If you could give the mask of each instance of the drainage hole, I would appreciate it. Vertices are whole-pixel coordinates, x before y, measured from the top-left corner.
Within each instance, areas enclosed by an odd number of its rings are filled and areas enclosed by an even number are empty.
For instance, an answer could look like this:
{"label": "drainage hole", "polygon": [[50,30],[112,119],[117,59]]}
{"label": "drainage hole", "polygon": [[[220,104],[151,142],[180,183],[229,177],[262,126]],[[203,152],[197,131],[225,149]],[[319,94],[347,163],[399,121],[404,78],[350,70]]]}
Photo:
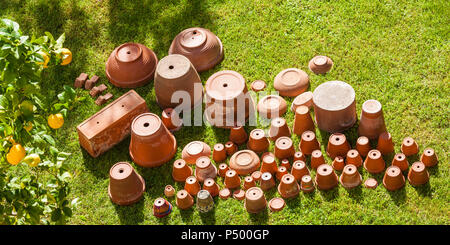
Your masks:
{"label": "drainage hole", "polygon": [[147,121],[145,124],[144,122],[144,127],[148,127],[150,125]]}
{"label": "drainage hole", "polygon": [[229,84],[225,83],[224,82],[223,87],[228,87],[228,85]]}
{"label": "drainage hole", "polygon": [[123,169],[119,169],[119,173],[123,173],[125,171]]}
{"label": "drainage hole", "polygon": [[174,67],[175,66],[171,65],[170,64],[169,69],[174,69]]}
{"label": "drainage hole", "polygon": [[131,54],[131,51],[127,51],[127,54]]}

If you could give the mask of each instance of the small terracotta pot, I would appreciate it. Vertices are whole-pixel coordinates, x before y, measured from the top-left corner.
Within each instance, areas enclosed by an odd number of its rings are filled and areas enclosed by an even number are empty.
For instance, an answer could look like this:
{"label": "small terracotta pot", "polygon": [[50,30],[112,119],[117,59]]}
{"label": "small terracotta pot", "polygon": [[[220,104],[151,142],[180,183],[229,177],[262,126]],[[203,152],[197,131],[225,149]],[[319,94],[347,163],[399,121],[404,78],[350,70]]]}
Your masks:
{"label": "small terracotta pot", "polygon": [[345,165],[344,158],[340,156],[336,156],[338,157],[335,157],[332,163],[332,166],[334,170],[338,171],[342,171]]}
{"label": "small terracotta pot", "polygon": [[193,176],[191,176],[187,178],[185,183],[184,188],[190,195],[195,196],[196,196],[198,192],[199,192],[201,188],[199,183],[195,177]]}
{"label": "small terracotta pot", "polygon": [[289,159],[282,159],[280,162],[280,166],[282,166],[286,168],[287,169],[291,169],[291,165],[290,164]]}
{"label": "small terracotta pot", "polygon": [[214,202],[212,197],[210,193],[206,190],[202,190],[198,192],[196,206],[200,213],[206,213],[210,211],[214,208]]}
{"label": "small terracotta pot", "polygon": [[386,169],[386,170],[385,174],[383,178],[383,184],[387,190],[392,191],[398,190],[398,189],[402,188],[405,184],[405,179],[400,169],[396,166],[391,166]]}
{"label": "small terracotta pot", "polygon": [[227,156],[226,150],[224,145],[220,143],[216,144],[215,144],[213,148],[213,160],[217,163],[221,162],[225,160],[226,160]]}
{"label": "small terracotta pot", "polygon": [[313,131],[315,130],[314,123],[309,112],[309,108],[306,106],[299,106],[295,111],[295,115],[293,128],[293,132],[297,135],[301,136],[303,132],[308,131]]}
{"label": "small terracotta pot", "polygon": [[176,159],[178,160],[174,161],[172,172],[172,176],[175,181],[178,182],[185,182],[186,179],[193,174],[193,171],[191,167],[189,167],[183,159]]}
{"label": "small terracotta pot", "polygon": [[306,158],[304,154],[300,151],[298,151],[294,153],[294,157],[293,160],[294,162],[300,160],[304,162],[306,162]]}
{"label": "small terracotta pot", "polygon": [[273,86],[279,92],[281,96],[295,97],[302,93],[306,91],[309,86],[309,77],[306,72],[296,68],[289,68],[282,71],[275,77]]}
{"label": "small terracotta pot", "polygon": [[339,180],[342,186],[347,189],[351,189],[356,187],[360,185],[362,181],[362,177],[358,171],[356,166],[352,164],[349,164],[345,166],[341,175],[339,178]]}
{"label": "small terracotta pot", "polygon": [[245,199],[245,191],[241,189],[237,189],[233,191],[233,198],[234,198],[240,201]]}
{"label": "small terracotta pot", "polygon": [[173,108],[167,108],[163,110],[162,115],[162,121],[163,123],[169,131],[174,132],[178,131],[182,126],[182,121],[179,117],[179,115],[175,112]]}
{"label": "small terracotta pot", "polygon": [[237,145],[230,141],[229,141],[225,143],[225,149],[228,156],[230,156],[234,154],[238,149]]}
{"label": "small terracotta pot", "polygon": [[435,153],[434,149],[430,148],[426,148],[420,158],[420,161],[427,167],[432,167],[438,164],[438,158],[436,154]]}
{"label": "small terracotta pot", "polygon": [[299,147],[301,151],[304,155],[311,155],[314,150],[316,150],[320,149],[320,145],[318,141],[314,132],[310,131],[306,131],[302,134],[300,144],[299,142]]}
{"label": "small terracotta pot", "polygon": [[295,113],[297,107],[302,106],[302,105],[307,106],[310,110],[313,104],[312,97],[313,99],[313,93],[310,91],[308,91],[296,96],[291,105],[291,111]]}
{"label": "small terracotta pot", "polygon": [[240,188],[241,181],[239,176],[235,170],[230,169],[230,170],[227,171],[225,176],[224,183],[225,187],[229,189],[233,189]]}
{"label": "small terracotta pot", "polygon": [[208,191],[211,195],[213,197],[219,195],[219,185],[211,178],[206,178],[203,185],[203,189]]}
{"label": "small terracotta pot", "polygon": [[281,97],[277,95],[268,95],[260,99],[257,105],[257,110],[260,116],[264,118],[270,119],[280,117],[287,112],[287,104],[285,100]]}
{"label": "small terracotta pot", "polygon": [[231,195],[231,191],[227,188],[225,188],[219,191],[219,197],[224,200],[228,199]]}
{"label": "small terracotta pot", "polygon": [[183,148],[182,154],[182,158],[189,164],[195,164],[197,159],[202,156],[210,157],[211,153],[211,150],[209,146],[205,143],[201,141],[193,141],[189,143]]}
{"label": "small terracotta pot", "polygon": [[272,175],[268,172],[264,172],[261,177],[260,184],[261,189],[264,191],[266,191],[276,186],[275,181]]}
{"label": "small terracotta pot", "polygon": [[248,175],[252,173],[260,168],[260,160],[257,154],[254,152],[250,150],[241,150],[232,155],[230,159],[229,164],[230,168],[234,170],[240,175]]}
{"label": "small terracotta pot", "polygon": [[383,114],[382,107],[381,103],[376,100],[368,100],[363,103],[362,108],[358,129],[358,135],[367,137],[370,139],[378,139],[380,134],[386,131],[386,127]]}
{"label": "small terracotta pot", "polygon": [[245,198],[244,207],[246,208],[247,212],[256,214],[264,210],[267,206],[267,202],[264,195],[263,191],[258,187],[250,187],[245,193]]}
{"label": "small terracotta pot", "polygon": [[263,91],[267,86],[265,82],[261,80],[255,80],[251,85],[251,89],[256,92]]}
{"label": "small terracotta pot", "polygon": [[280,166],[277,168],[276,177],[278,181],[281,181],[282,177],[287,174],[288,174],[288,172],[286,168],[287,167]]}
{"label": "small terracotta pot", "polygon": [[311,59],[308,66],[311,71],[316,74],[322,74],[326,73],[330,71],[333,65],[333,62],[329,57],[325,56],[315,56],[315,57]]}
{"label": "small terracotta pot", "polygon": [[320,165],[325,164],[325,160],[323,155],[321,151],[322,150],[314,150],[311,155],[311,168],[316,169],[320,166]]}
{"label": "small terracotta pot", "polygon": [[391,165],[399,167],[402,170],[400,171],[404,171],[408,170],[409,166],[408,160],[407,160],[406,156],[402,153],[397,153],[394,157]]}
{"label": "small terracotta pot", "polygon": [[170,185],[166,185],[164,189],[164,195],[169,198],[173,197],[175,194],[175,189]]}
{"label": "small terracotta pot", "polygon": [[239,126],[238,127],[234,127],[230,129],[230,134],[229,138],[230,140],[238,145],[244,144],[247,141],[248,137],[248,136],[244,128],[245,127]]}
{"label": "small terracotta pot", "polygon": [[357,140],[356,145],[356,149],[360,154],[361,156],[366,157],[371,148],[369,140],[366,136],[360,136]]}
{"label": "small terracotta pot", "polygon": [[326,151],[328,156],[333,159],[337,156],[341,156],[344,157],[346,156],[348,151],[351,149],[350,145],[347,140],[345,135],[340,133],[337,133],[330,135],[329,140],[327,145],[327,149]]}
{"label": "small terracotta pot", "polygon": [[194,203],[194,200],[192,196],[185,190],[181,190],[177,192],[176,199],[176,204],[179,209],[184,210],[188,209],[192,207]]}
{"label": "small terracotta pot", "polygon": [[168,201],[163,198],[158,198],[154,201],[153,208],[153,215],[156,217],[161,218],[166,216],[170,214],[172,210],[172,206]]}
{"label": "small terracotta pot", "polygon": [[279,159],[284,159],[292,157],[294,155],[295,151],[292,139],[290,137],[282,136],[283,137],[279,137],[275,142],[275,148],[274,152],[275,156]]}
{"label": "small terracotta pot", "polygon": [[411,167],[408,173],[408,180],[411,185],[416,186],[422,185],[428,182],[429,180],[429,174],[427,170],[425,165],[421,162],[415,162]]}
{"label": "small terracotta pot", "polygon": [[383,158],[382,159],[382,154],[377,150],[370,150],[364,162],[364,167],[369,173],[374,174],[382,173],[385,168],[385,162]]}
{"label": "small terracotta pot", "polygon": [[228,165],[225,163],[220,163],[218,169],[219,167],[218,174],[219,176],[223,178],[225,177],[226,173],[229,169]]}
{"label": "small terracotta pot", "polygon": [[406,137],[403,141],[401,146],[401,150],[407,157],[413,155],[417,154],[419,150],[419,147],[417,143],[414,139],[410,137]]}
{"label": "small terracotta pot", "polygon": [[204,182],[205,179],[210,178],[215,179],[217,175],[217,169],[211,162],[209,158],[210,157],[203,156],[198,158],[196,162],[195,175],[196,177],[199,182]]}
{"label": "small terracotta pot", "polygon": [[275,141],[280,137],[287,136],[285,137],[290,137],[291,135],[291,133],[286,121],[284,118],[279,117],[277,118],[272,119],[268,135],[270,139],[270,140]]}
{"label": "small terracotta pot", "polygon": [[256,186],[255,180],[250,176],[246,176],[244,179],[244,186],[243,184],[244,190],[247,190],[251,188]]}
{"label": "small terracotta pot", "polygon": [[137,173],[129,163],[125,162],[118,162],[111,167],[110,172],[110,180],[108,188],[108,194],[112,202],[118,205],[130,205],[138,202],[141,198],[145,190],[145,182],[143,178]]}
{"label": "small terracotta pot", "polygon": [[252,173],[251,176],[254,180],[255,182],[259,182],[261,180],[262,172],[260,171],[256,171]]}
{"label": "small terracotta pot", "polygon": [[272,212],[276,212],[280,211],[285,207],[285,203],[284,199],[280,198],[272,198],[269,202],[269,207]]}
{"label": "small terracotta pot", "polygon": [[293,167],[292,168],[291,173],[297,181],[301,181],[301,178],[305,175],[310,175],[310,173],[307,167],[306,168],[306,164],[304,161],[298,160],[293,163]]}
{"label": "small terracotta pot", "polygon": [[272,174],[275,174],[277,171],[277,165],[274,154],[270,152],[267,152],[262,155],[262,163],[261,165],[260,172],[265,173],[263,172],[268,172]]}
{"label": "small terracotta pot", "polygon": [[372,189],[376,189],[377,185],[378,187],[378,181],[377,183],[376,179],[372,178],[367,179],[364,183],[364,186],[367,188]]}
{"label": "small terracotta pot", "polygon": [[315,190],[314,184],[310,175],[305,175],[301,178],[301,182],[300,189],[305,193],[309,193]]}
{"label": "small terracotta pot", "polygon": [[282,178],[280,183],[278,186],[278,191],[280,195],[284,198],[292,198],[296,197],[299,193],[300,189],[300,187],[296,180],[294,176],[290,174],[285,174]]}
{"label": "small terracotta pot", "polygon": [[317,171],[315,179],[315,183],[318,189],[323,190],[329,190],[337,186],[338,184],[338,177],[330,165],[325,164],[321,164],[317,169]]}
{"label": "small terracotta pot", "polygon": [[380,134],[378,139],[377,150],[379,150],[380,151],[382,155],[387,155],[394,152],[394,144],[391,136],[390,133],[386,132],[384,132]]}
{"label": "small terracotta pot", "polygon": [[250,132],[250,136],[248,141],[247,144],[247,148],[255,152],[260,153],[266,151],[269,147],[270,143],[268,139],[265,134],[264,130],[260,129],[255,129]]}
{"label": "small terracotta pot", "polygon": [[357,150],[353,149],[347,152],[346,160],[346,164],[352,164],[356,166],[358,169],[361,165],[362,166],[363,161],[362,158]]}

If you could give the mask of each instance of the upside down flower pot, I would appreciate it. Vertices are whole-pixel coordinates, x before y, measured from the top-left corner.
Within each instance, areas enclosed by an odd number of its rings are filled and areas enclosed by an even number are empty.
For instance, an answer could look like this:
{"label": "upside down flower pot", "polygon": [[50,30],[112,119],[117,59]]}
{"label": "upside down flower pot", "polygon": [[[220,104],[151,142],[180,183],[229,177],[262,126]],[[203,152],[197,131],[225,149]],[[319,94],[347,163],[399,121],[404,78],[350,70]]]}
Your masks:
{"label": "upside down flower pot", "polygon": [[265,173],[263,172],[268,172],[272,174],[275,174],[277,171],[277,165],[274,154],[270,152],[269,152],[262,154],[262,161],[261,165],[260,172]]}
{"label": "upside down flower pot", "polygon": [[300,136],[306,131],[314,131],[314,123],[309,112],[309,108],[305,106],[299,106],[295,111],[295,115],[293,129],[293,133]]}
{"label": "upside down flower pot", "polygon": [[327,145],[327,149],[326,151],[328,156],[333,159],[337,156],[340,156],[345,157],[350,149],[350,145],[347,140],[345,135],[340,133],[335,133],[331,135],[330,134],[329,140]]}
{"label": "upside down flower pot", "polygon": [[364,167],[369,173],[374,174],[382,173],[385,168],[385,162],[383,158],[382,159],[382,154],[377,150],[370,150],[364,162]]}
{"label": "upside down flower pot", "polygon": [[264,195],[263,191],[258,187],[252,187],[245,192],[245,198],[244,207],[246,208],[247,212],[256,214],[264,210],[267,206],[267,202]]}
{"label": "upside down flower pot", "polygon": [[224,183],[225,187],[232,190],[240,187],[241,181],[239,176],[235,170],[230,169],[230,170],[227,171],[225,176]]}
{"label": "upside down flower pot", "polygon": [[111,167],[110,172],[110,182],[108,188],[108,194],[112,202],[118,205],[130,205],[138,202],[141,198],[145,190],[145,182],[143,178],[137,173],[129,163],[125,162],[119,162]]}
{"label": "upside down flower pot", "polygon": [[276,179],[279,181],[281,181],[282,177],[287,174],[288,174],[287,168],[283,166],[279,166],[277,169],[276,175]]}
{"label": "upside down flower pot", "polygon": [[384,132],[380,134],[378,138],[377,150],[379,150],[380,151],[382,155],[387,155],[393,152],[394,152],[394,144],[391,136],[390,133],[386,132]]}
{"label": "upside down flower pot", "polygon": [[387,190],[391,191],[395,191],[401,188],[405,185],[405,179],[400,169],[396,166],[391,166],[386,169],[386,171],[383,180],[383,184]]}
{"label": "upside down flower pot", "polygon": [[332,164],[333,169],[337,171],[342,171],[345,165],[344,158],[340,156],[336,156],[333,161]]}
{"label": "upside down flower pot", "polygon": [[285,137],[290,137],[291,135],[290,128],[289,128],[285,119],[280,117],[279,117],[272,119],[268,134],[270,140],[275,141],[280,137],[287,136]]}
{"label": "upside down flower pot", "polygon": [[228,165],[225,163],[220,163],[218,169],[219,167],[218,174],[219,176],[223,178],[224,178],[226,173],[229,169]]}
{"label": "upside down flower pot", "polygon": [[368,138],[365,136],[359,136],[356,143],[356,149],[359,153],[361,156],[366,157],[368,153],[371,149],[370,143]]}
{"label": "upside down flower pot", "polygon": [[302,134],[300,144],[299,142],[299,147],[302,153],[306,155],[311,155],[314,150],[316,150],[320,149],[320,145],[318,141],[314,132],[310,131],[306,131]]}
{"label": "upside down flower pot", "polygon": [[325,164],[321,164],[317,169],[315,180],[315,183],[318,189],[323,190],[328,190],[332,189],[338,185],[338,177],[330,165]]}
{"label": "upside down flower pot", "polygon": [[250,132],[250,136],[249,139],[247,143],[247,148],[254,151],[255,152],[260,153],[266,151],[269,147],[270,144],[268,139],[265,134],[264,130],[260,129],[255,129]]}
{"label": "upside down flower pot", "polygon": [[227,156],[226,150],[224,145],[220,143],[216,144],[215,144],[213,148],[213,160],[217,163],[219,163],[225,160],[226,160]]}
{"label": "upside down flower pot", "polygon": [[185,182],[184,188],[190,195],[195,196],[196,196],[198,192],[199,192],[201,188],[199,183],[195,176],[191,176],[187,178]]}
{"label": "upside down flower pot", "polygon": [[326,73],[330,71],[333,65],[333,62],[329,57],[325,56],[315,56],[315,57],[311,59],[308,65],[310,70],[314,73],[317,74],[322,74]]}
{"label": "upside down flower pot", "polygon": [[402,170],[400,171],[404,171],[408,170],[409,166],[408,160],[407,160],[406,156],[402,153],[397,153],[394,157],[391,165],[399,167]]}
{"label": "upside down flower pot", "polygon": [[231,195],[231,191],[227,188],[223,188],[225,189],[221,189],[219,192],[219,197],[224,200],[228,199]]}
{"label": "upside down flower pot", "polygon": [[427,170],[425,165],[421,162],[415,162],[411,167],[408,173],[408,180],[411,185],[416,186],[422,185],[428,182],[429,180],[429,174]]}
{"label": "upside down flower pot", "polygon": [[181,190],[177,192],[176,199],[176,204],[179,209],[184,210],[188,209],[192,207],[194,203],[194,200],[192,196],[185,190]]}
{"label": "upside down flower pot", "polygon": [[191,167],[189,167],[183,159],[177,159],[174,163],[173,165],[172,174],[173,179],[177,182],[185,182],[186,179],[193,174],[193,171]]}
{"label": "upside down flower pot", "polygon": [[200,192],[199,190],[197,197],[197,201],[196,205],[198,210],[203,213],[205,213],[211,211],[214,207],[214,202],[212,197],[210,193],[206,190],[201,190]]}
{"label": "upside down flower pot", "polygon": [[166,185],[164,189],[164,195],[169,198],[173,197],[175,194],[175,188],[174,190],[173,186],[170,185]]}
{"label": "upside down flower pot", "polygon": [[247,140],[248,136],[244,128],[245,127],[239,126],[235,127],[233,127],[230,129],[230,133],[229,140],[233,142],[238,145],[240,145],[244,144]]}
{"label": "upside down flower pot", "polygon": [[419,147],[417,143],[414,139],[410,137],[406,137],[403,141],[401,147],[401,151],[407,156],[411,156],[417,154],[419,150]]}
{"label": "upside down flower pot", "polygon": [[275,156],[279,159],[284,159],[292,157],[294,155],[295,151],[292,139],[288,137],[284,136],[280,137],[275,141],[275,148],[274,152]]}
{"label": "upside down flower pot", "polygon": [[245,191],[241,189],[235,189],[237,190],[233,191],[233,198],[238,199],[236,200],[240,200],[240,201],[245,199]]}
{"label": "upside down flower pot", "polygon": [[309,86],[309,77],[305,71],[295,68],[289,68],[282,71],[275,77],[273,86],[279,92],[281,96],[295,97],[300,94],[306,91]]}
{"label": "upside down flower pot", "polygon": [[301,179],[301,183],[300,187],[303,192],[305,193],[309,193],[315,190],[314,184],[310,175],[304,175]]}
{"label": "upside down flower pot", "polygon": [[195,176],[199,182],[204,182],[205,179],[210,178],[215,179],[217,175],[217,169],[211,162],[209,158],[210,157],[202,156],[196,160]]}
{"label": "upside down flower pot", "polygon": [[306,168],[306,164],[304,161],[298,160],[293,163],[293,167],[292,168],[291,173],[297,181],[301,181],[301,178],[305,175],[310,175],[310,173],[307,167]]}
{"label": "upside down flower pot", "polygon": [[356,187],[360,185],[362,182],[362,177],[358,171],[356,166],[352,164],[349,164],[345,166],[341,175],[339,178],[339,180],[342,186],[347,189],[351,189]]}
{"label": "upside down flower pot", "polygon": [[230,156],[234,154],[238,149],[237,145],[230,141],[229,141],[225,143],[225,149],[228,156]]}
{"label": "upside down flower pot", "polygon": [[361,165],[362,166],[363,161],[358,151],[354,149],[347,151],[346,162],[346,164],[352,164],[356,166],[358,169]]}
{"label": "upside down flower pot", "polygon": [[261,180],[262,172],[260,171],[256,171],[252,173],[251,176],[254,180],[255,182],[259,182]]}
{"label": "upside down flower pot", "polygon": [[293,161],[295,162],[299,160],[304,161],[302,162],[306,162],[306,158],[304,154],[300,151],[298,151],[294,153],[294,156]]}
{"label": "upside down flower pot", "polygon": [[260,160],[257,154],[254,152],[250,150],[243,150],[236,152],[230,159],[230,160],[229,164],[231,169],[235,170],[239,175],[248,175],[259,169],[260,165]]}
{"label": "upside down flower pot", "polygon": [[325,164],[325,160],[323,155],[321,151],[322,150],[314,150],[311,155],[311,168],[316,169],[320,166],[320,165]]}
{"label": "upside down flower pot", "polygon": [[311,91],[308,91],[296,96],[291,105],[291,111],[295,113],[297,107],[302,106],[306,106],[310,109],[313,105],[313,100],[312,102],[313,94]]}
{"label": "upside down flower pot", "polygon": [[243,186],[245,190],[247,190],[251,188],[256,186],[255,179],[254,181],[253,177],[249,176],[246,176],[244,179],[244,184]]}
{"label": "upside down flower pot", "polygon": [[163,110],[162,115],[162,121],[163,123],[169,131],[174,132],[178,131],[182,126],[182,121],[179,117],[179,116],[173,108],[167,108]]}
{"label": "upside down flower pot", "polygon": [[286,167],[286,169],[291,169],[291,167],[289,159],[282,159],[280,162],[280,166]]}
{"label": "upside down flower pot", "polygon": [[287,112],[287,103],[281,96],[275,95],[268,95],[260,99],[257,105],[257,110],[260,116],[264,118],[270,119],[278,117],[280,117]]}
{"label": "upside down flower pot", "polygon": [[376,179],[372,178],[368,178],[364,183],[364,186],[367,188],[372,189],[376,189],[376,188],[378,185],[378,183]]}
{"label": "upside down flower pot", "polygon": [[386,132],[386,127],[383,114],[382,107],[381,103],[376,100],[368,100],[363,103],[360,118],[358,129],[358,135],[367,137],[370,139],[377,139],[381,133]]}
{"label": "upside down flower pot", "polygon": [[438,164],[438,159],[436,154],[434,150],[435,149],[430,148],[426,148],[420,158],[420,161],[425,164],[426,167],[430,167],[434,166]]}
{"label": "upside down flower pot", "polygon": [[206,178],[204,182],[203,189],[208,191],[212,197],[219,195],[219,185],[215,182],[213,178]]}
{"label": "upside down flower pot", "polygon": [[153,208],[153,215],[156,217],[161,218],[166,216],[170,214],[172,210],[172,206],[168,201],[163,198],[158,198],[154,201]]}
{"label": "upside down flower pot", "polygon": [[273,188],[276,184],[274,179],[272,175],[273,174],[267,173],[269,172],[264,172],[261,177],[260,184],[260,188],[264,191],[266,191]]}
{"label": "upside down flower pot", "polygon": [[300,189],[300,187],[296,180],[294,176],[290,174],[285,174],[282,178],[280,183],[278,186],[278,191],[279,193],[282,197],[287,199],[296,197],[299,193]]}
{"label": "upside down flower pot", "polygon": [[183,148],[182,154],[182,158],[189,164],[195,164],[197,159],[200,157],[204,156],[209,157],[211,153],[211,150],[209,146],[205,143],[201,141],[193,141],[189,143]]}

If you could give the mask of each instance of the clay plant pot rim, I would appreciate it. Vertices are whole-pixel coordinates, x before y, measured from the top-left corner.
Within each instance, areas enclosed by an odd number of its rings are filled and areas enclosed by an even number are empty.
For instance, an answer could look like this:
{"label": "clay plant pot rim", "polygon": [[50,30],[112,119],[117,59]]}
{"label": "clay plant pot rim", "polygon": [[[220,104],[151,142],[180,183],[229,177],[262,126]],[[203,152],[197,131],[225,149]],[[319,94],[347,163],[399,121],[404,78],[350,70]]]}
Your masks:
{"label": "clay plant pot rim", "polygon": [[[378,100],[372,99],[368,100],[367,100],[363,103],[362,108],[361,115],[365,116],[363,117],[374,118],[378,118],[378,117],[383,115],[382,107],[381,103]],[[366,103],[374,103],[378,105],[380,109],[377,111],[368,111],[364,110],[364,105],[366,105]]]}
{"label": "clay plant pot rim", "polygon": [[[276,198],[272,198],[269,202],[269,209],[273,212],[277,212],[282,210],[285,206],[286,205],[284,200],[283,198],[275,197]],[[280,208],[273,208],[271,204],[273,202],[278,200],[281,200],[283,204]]]}
{"label": "clay plant pot rim", "polygon": [[359,174],[360,177],[358,183],[356,183],[352,185],[347,185],[342,182],[342,180],[343,174],[339,177],[339,181],[342,186],[347,189],[351,189],[356,187],[360,185],[362,182],[362,176]]}
{"label": "clay plant pot rim", "polygon": [[[207,96],[214,99],[214,101],[221,102],[225,102],[231,99],[235,99],[236,98],[240,95],[245,92],[246,88],[245,78],[239,73],[235,71],[231,70],[223,70],[215,73],[210,76],[207,81],[204,87],[205,87],[206,95]],[[215,90],[211,90],[211,84],[214,80],[215,78],[225,74],[236,77],[238,81],[243,81],[243,83],[239,85],[240,87],[235,89],[232,93],[230,90],[225,98],[221,98],[221,93],[220,93]]]}
{"label": "clay plant pot rim", "polygon": [[[385,182],[384,178],[383,177],[383,181],[382,181],[385,188],[389,191],[396,191],[402,188],[402,186],[403,188],[405,184],[404,181],[402,185],[395,188],[391,188],[386,185]],[[403,180],[404,178],[403,174],[401,174],[401,175],[403,176]]]}
{"label": "clay plant pot rim", "polygon": [[[315,106],[323,110],[330,112],[339,112],[348,110],[348,107],[355,103],[355,99],[356,95],[354,90],[352,86],[345,82],[337,80],[332,80],[334,81],[329,81],[321,84],[317,87],[315,89],[313,93],[313,103]],[[331,83],[336,84],[340,84],[347,87],[351,88],[351,97],[347,99],[349,103],[345,105],[342,105],[343,108],[324,108],[317,104],[317,93],[314,93],[317,89],[321,89],[324,86],[326,86]],[[353,123],[352,123],[350,127],[353,126]]]}
{"label": "clay plant pot rim", "polygon": [[[409,173],[407,177],[409,183],[413,186],[419,186],[424,184],[427,182],[421,183],[414,183],[414,180],[412,183],[409,177]],[[430,175],[428,171],[426,171],[427,177],[427,179],[429,179],[429,175]]]}
{"label": "clay plant pot rim", "polygon": [[299,194],[300,190],[300,186],[299,184],[294,182],[297,186],[298,187],[298,191],[290,194],[288,195],[283,195],[281,191],[280,190],[280,185],[281,187],[280,183],[277,188],[278,192],[283,198],[288,199],[296,197]]}
{"label": "clay plant pot rim", "polygon": [[300,186],[300,189],[304,192],[308,193],[313,191],[315,189],[314,186],[312,186],[309,188],[307,188]]}
{"label": "clay plant pot rim", "polygon": [[[137,173],[136,174],[141,182],[142,184],[142,191],[136,194],[137,195],[129,200],[125,201],[119,201],[113,202],[119,205],[129,205],[133,204],[137,202],[142,198],[143,194],[145,191],[145,182],[142,176]],[[110,189],[110,185],[108,185],[108,194],[111,200],[113,200]],[[117,162],[116,164],[118,164]]]}

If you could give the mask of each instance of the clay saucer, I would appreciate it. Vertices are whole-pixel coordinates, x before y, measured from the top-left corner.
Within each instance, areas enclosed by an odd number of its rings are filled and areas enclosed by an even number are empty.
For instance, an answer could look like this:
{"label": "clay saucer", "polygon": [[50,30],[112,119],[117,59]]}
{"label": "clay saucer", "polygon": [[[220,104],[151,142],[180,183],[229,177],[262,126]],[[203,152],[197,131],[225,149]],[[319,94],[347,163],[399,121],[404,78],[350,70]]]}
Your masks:
{"label": "clay saucer", "polygon": [[287,109],[287,104],[285,100],[281,97],[277,95],[267,95],[260,100],[257,105],[257,110],[260,115],[264,117],[269,119],[282,116],[286,111]]}
{"label": "clay saucer", "polygon": [[256,92],[258,92],[264,90],[266,87],[267,86],[265,82],[261,80],[255,80],[251,85],[251,89]]}
{"label": "clay saucer", "polygon": [[244,200],[245,196],[245,191],[241,189],[238,189],[234,191],[233,194],[233,198],[234,198],[238,200]]}
{"label": "clay saucer", "polygon": [[307,91],[307,92],[302,93],[294,98],[294,99],[291,105],[291,111],[294,112],[295,112],[296,108],[302,105],[304,105],[310,108],[313,106],[313,94],[311,91]]}
{"label": "clay saucer", "polygon": [[332,66],[333,66],[333,62],[329,57],[325,56],[315,56],[314,58],[310,60],[309,65],[309,69],[316,74],[322,74],[326,73],[331,70]]}
{"label": "clay saucer", "polygon": [[377,180],[373,178],[371,178],[367,179],[364,183],[364,186],[367,188],[371,189],[375,189],[376,188],[378,184]]}
{"label": "clay saucer", "polygon": [[235,170],[239,175],[246,175],[250,174],[259,169],[260,165],[260,160],[257,154],[254,152],[250,150],[242,150],[233,154],[233,155],[230,159],[229,164],[231,169]]}
{"label": "clay saucer", "polygon": [[272,212],[276,212],[280,211],[285,207],[285,203],[284,199],[280,198],[274,198],[269,201],[269,207]]}
{"label": "clay saucer", "polygon": [[306,72],[296,68],[289,68],[282,71],[275,77],[274,82],[274,88],[279,92],[281,96],[295,97],[302,93],[306,91],[309,85],[309,78]]}
{"label": "clay saucer", "polygon": [[229,189],[227,188],[225,188],[219,191],[219,197],[224,200],[228,199],[231,195],[231,193]]}
{"label": "clay saucer", "polygon": [[188,143],[183,149],[182,154],[182,158],[189,164],[195,164],[197,158],[202,157],[200,156],[205,156],[209,157],[211,153],[211,150],[209,146],[205,143],[201,141],[195,141]]}

